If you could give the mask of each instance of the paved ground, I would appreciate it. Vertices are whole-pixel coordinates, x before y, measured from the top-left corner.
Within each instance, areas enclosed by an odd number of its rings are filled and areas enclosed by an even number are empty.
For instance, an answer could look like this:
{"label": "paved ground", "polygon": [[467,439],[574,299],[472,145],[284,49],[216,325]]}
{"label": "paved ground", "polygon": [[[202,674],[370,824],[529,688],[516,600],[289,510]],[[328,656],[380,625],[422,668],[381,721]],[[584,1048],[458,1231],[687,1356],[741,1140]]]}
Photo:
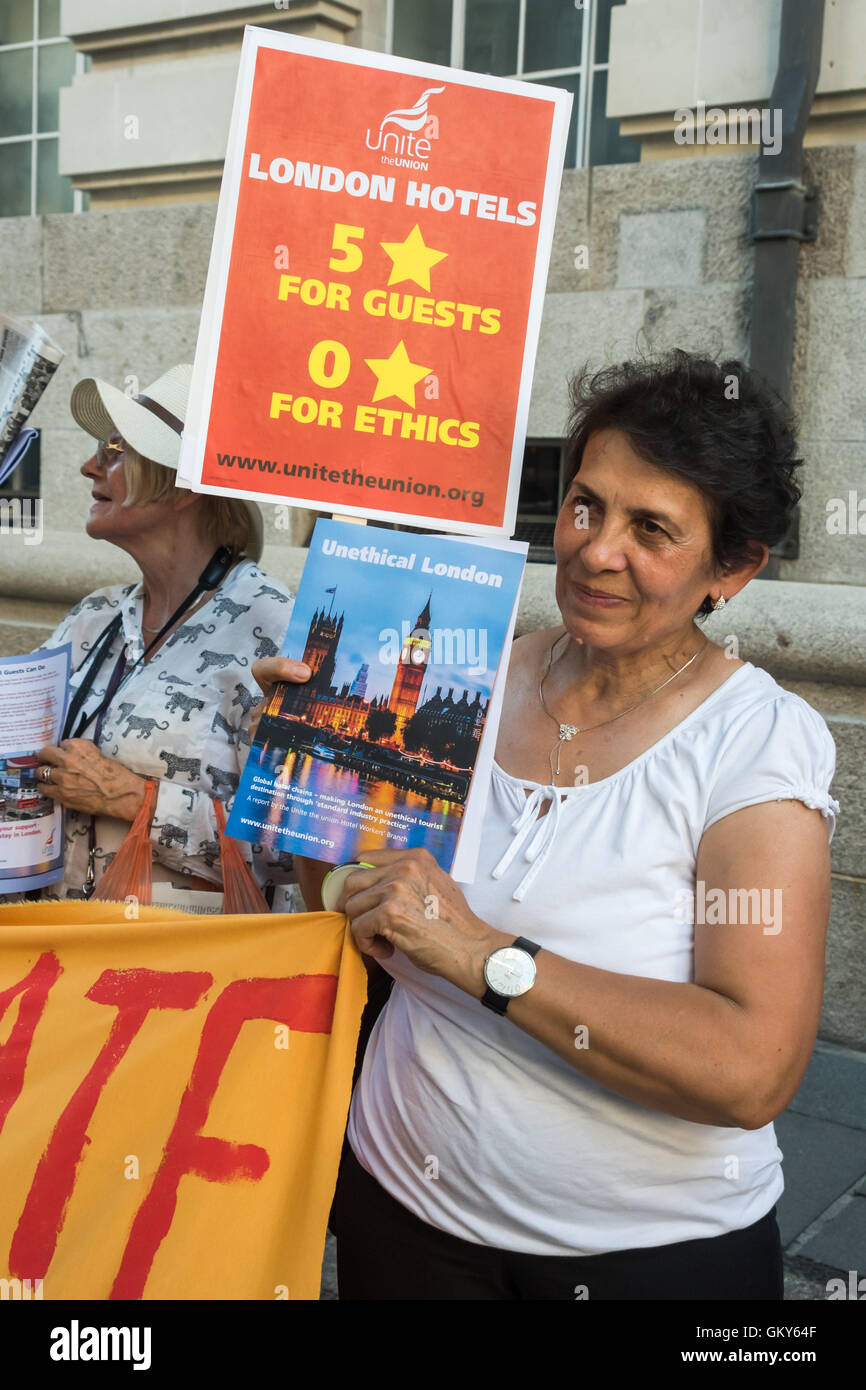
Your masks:
{"label": "paved ground", "polygon": [[802,1085],[787,1110],[776,1120],[776,1134],[783,1153],[786,1187],[778,1211],[786,1264],[786,1298],[792,1300],[827,1299],[827,1281],[841,1276],[847,1285],[851,1271],[866,1279],[866,1054],[819,1042]]}
{"label": "paved ground", "polygon": [[[848,1288],[851,1272],[864,1281],[860,1297],[866,1297],[866,1052],[856,1052],[819,1041],[802,1085],[787,1110],[776,1121],[776,1135],[784,1156],[785,1191],[778,1205],[778,1217],[785,1253],[785,1300],[826,1300],[828,1280],[841,1277]],[[325,1253],[321,1299],[337,1299],[336,1245],[329,1235]]]}

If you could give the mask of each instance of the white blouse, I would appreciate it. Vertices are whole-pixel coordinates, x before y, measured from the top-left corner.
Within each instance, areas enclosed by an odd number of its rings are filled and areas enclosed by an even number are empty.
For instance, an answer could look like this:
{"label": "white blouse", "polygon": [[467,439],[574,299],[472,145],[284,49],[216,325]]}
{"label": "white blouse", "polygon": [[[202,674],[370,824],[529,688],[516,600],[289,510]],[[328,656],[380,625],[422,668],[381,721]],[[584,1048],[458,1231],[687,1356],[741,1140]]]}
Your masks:
{"label": "white blouse", "polygon": [[[704,1238],[747,1227],[769,1211],[784,1188],[773,1124],[751,1131],[696,1123],[641,1106],[586,1077],[533,1038],[441,978],[421,972],[397,951],[384,964],[396,983],[372,1033],[350,1111],[349,1142],[360,1162],[386,1190],[423,1221],[465,1240],[514,1251],[548,1255],[590,1254]],[[840,805],[828,794],[835,767],[835,746],[823,718],[802,699],[782,689],[766,671],[746,662],[661,740],[616,773],[593,783],[558,788],[517,780],[495,765],[476,879],[464,892],[472,912],[501,931],[526,937],[567,959],[615,972],[661,980],[692,982],[697,850],[705,830],[726,815],[761,802],[795,798],[822,812],[831,839]],[[773,933],[778,905],[764,899],[758,919]],[[732,892],[724,908],[729,914],[756,912]],[[552,802],[548,815],[536,816],[544,801]]]}
{"label": "white blouse", "polygon": [[[99,743],[100,751],[143,777],[156,779],[157,789],[151,832],[154,880],[182,887],[191,874],[222,885],[214,799],[231,806],[249,748],[249,727],[261,693],[250,672],[254,659],[279,653],[288,624],[295,595],[247,559],[231,569],[216,594],[186,619],[147,663],[138,667],[121,686],[107,710]],[[83,660],[118,612],[122,623],[83,707],[88,714],[98,708],[124,646],[128,668],[143,654],[143,585],[108,586],[89,595],[67,614],[44,646],[72,643],[70,698],[88,672]],[[90,815],[67,809],[64,816],[65,856],[63,881],[44,890],[44,896],[81,897],[88,862]],[[293,868],[290,855],[238,842],[261,887],[275,885],[274,910],[294,910]],[[129,823],[100,815],[96,819],[95,871],[97,883],[130,829]],[[92,722],[81,736],[93,740],[96,726]]]}

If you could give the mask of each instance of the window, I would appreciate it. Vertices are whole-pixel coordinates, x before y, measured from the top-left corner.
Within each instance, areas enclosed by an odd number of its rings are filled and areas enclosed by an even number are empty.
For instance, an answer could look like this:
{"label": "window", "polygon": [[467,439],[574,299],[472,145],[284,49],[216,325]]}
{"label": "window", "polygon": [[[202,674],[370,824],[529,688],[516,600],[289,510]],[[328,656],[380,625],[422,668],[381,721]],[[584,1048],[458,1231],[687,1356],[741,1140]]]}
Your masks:
{"label": "window", "polygon": [[529,543],[529,560],[538,563],[551,563],[555,561],[553,538],[557,518],[565,491],[565,479],[562,441],[557,439],[535,439],[529,438],[525,447],[518,503],[517,519],[514,534],[515,539]]}
{"label": "window", "polygon": [[582,167],[588,164],[632,162],[640,159],[640,142],[619,135],[618,121],[605,115],[612,8],[626,0],[532,0],[388,0],[389,50],[394,54],[500,76],[510,76],[564,88],[574,95],[565,167]]}
{"label": "window", "polygon": [[75,70],[83,70],[83,59],[59,33],[59,0],[2,0],[0,7],[0,216],[18,216],[83,210],[83,195],[73,190],[70,180],[58,173],[59,88],[69,85]]}
{"label": "window", "polygon": [[[41,447],[41,431],[37,429],[35,438],[31,442],[24,456],[13,472],[0,486],[0,502],[18,500],[23,503],[28,500],[32,501],[40,497]],[[3,512],[8,515],[8,508]]]}
{"label": "window", "polygon": [[451,0],[413,0],[413,3],[398,5],[393,14],[393,52],[400,55],[443,65],[450,64],[451,46]]}

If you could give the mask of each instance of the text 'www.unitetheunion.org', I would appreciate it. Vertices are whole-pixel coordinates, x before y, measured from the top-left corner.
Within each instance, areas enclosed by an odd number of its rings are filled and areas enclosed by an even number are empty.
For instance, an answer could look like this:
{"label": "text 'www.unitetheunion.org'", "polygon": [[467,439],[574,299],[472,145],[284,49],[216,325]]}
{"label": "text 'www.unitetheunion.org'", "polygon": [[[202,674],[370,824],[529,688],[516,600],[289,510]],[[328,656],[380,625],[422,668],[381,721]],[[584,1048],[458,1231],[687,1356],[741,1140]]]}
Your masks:
{"label": "text 'www.unitetheunion.org'", "polygon": [[485,491],[456,486],[452,486],[443,491],[439,484],[420,481],[413,478],[395,478],[365,473],[356,468],[334,469],[318,463],[307,465],[283,462],[275,460],[217,452],[217,462],[221,467],[310,480],[363,488],[447,499],[453,501],[467,501],[474,507],[480,507],[484,504]]}

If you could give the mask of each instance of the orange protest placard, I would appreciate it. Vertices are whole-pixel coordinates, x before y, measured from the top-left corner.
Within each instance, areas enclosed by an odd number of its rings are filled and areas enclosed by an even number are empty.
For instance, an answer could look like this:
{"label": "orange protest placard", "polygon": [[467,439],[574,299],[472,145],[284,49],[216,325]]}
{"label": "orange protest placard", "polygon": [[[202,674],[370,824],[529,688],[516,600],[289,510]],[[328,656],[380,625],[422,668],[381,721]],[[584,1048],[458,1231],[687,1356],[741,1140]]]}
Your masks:
{"label": "orange protest placard", "polygon": [[563,91],[246,29],[181,460],[180,479],[198,489],[475,534],[510,534],[514,526],[531,382],[571,97]]}
{"label": "orange protest placard", "polygon": [[365,971],[341,914],[203,918],[143,906],[132,921],[124,904],[69,902],[0,906],[0,1297],[22,1299],[317,1299],[325,1234],[346,1120],[359,1024],[366,991]]}

